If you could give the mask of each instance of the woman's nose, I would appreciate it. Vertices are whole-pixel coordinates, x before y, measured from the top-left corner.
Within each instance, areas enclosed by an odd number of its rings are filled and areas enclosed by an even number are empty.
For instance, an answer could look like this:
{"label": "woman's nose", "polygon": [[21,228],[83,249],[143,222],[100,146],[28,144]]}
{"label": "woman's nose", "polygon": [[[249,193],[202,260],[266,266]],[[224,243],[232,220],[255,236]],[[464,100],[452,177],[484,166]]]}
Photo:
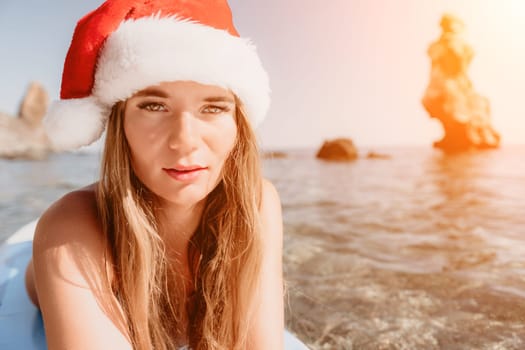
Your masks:
{"label": "woman's nose", "polygon": [[171,127],[169,141],[169,147],[172,149],[177,150],[183,153],[188,153],[197,148],[198,142],[198,125],[196,124],[196,120],[192,114],[188,112],[183,112],[173,117],[173,123],[171,123]]}

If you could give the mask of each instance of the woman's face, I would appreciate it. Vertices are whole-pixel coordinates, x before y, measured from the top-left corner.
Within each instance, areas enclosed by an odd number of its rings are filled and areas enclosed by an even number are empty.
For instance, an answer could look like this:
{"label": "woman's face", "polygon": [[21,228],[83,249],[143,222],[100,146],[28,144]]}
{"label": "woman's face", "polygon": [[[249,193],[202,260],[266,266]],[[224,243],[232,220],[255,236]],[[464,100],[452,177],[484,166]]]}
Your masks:
{"label": "woman's face", "polygon": [[154,193],[165,200],[178,205],[193,206],[206,197],[215,187],[219,181],[223,165],[235,143],[237,131],[235,120],[236,107],[233,93],[218,86],[205,85],[188,81],[162,83],[140,91],[127,100],[124,117],[124,130],[131,152],[131,163],[138,178]]}

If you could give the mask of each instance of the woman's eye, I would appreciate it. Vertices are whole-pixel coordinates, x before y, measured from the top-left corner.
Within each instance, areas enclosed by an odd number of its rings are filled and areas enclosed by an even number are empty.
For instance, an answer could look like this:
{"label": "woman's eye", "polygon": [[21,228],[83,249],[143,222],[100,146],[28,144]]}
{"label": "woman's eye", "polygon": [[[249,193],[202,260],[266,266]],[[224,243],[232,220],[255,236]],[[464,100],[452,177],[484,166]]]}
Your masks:
{"label": "woman's eye", "polygon": [[137,106],[141,109],[153,112],[162,112],[166,110],[166,108],[163,104],[157,103],[148,102],[140,104]]}
{"label": "woman's eye", "polygon": [[227,107],[215,106],[206,106],[203,110],[204,113],[218,114],[219,113],[226,112],[228,111]]}

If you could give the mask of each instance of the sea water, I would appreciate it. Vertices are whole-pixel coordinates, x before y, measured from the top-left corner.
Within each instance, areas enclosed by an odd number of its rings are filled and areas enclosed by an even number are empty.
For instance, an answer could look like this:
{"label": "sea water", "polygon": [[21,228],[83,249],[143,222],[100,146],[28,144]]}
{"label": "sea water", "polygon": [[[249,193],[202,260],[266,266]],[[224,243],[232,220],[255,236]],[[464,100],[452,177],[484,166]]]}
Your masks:
{"label": "sea water", "polygon": [[[284,224],[284,268],[286,283],[286,326],[314,349],[524,349],[525,342],[525,146],[508,146],[493,151],[447,155],[431,148],[418,146],[375,149],[389,156],[383,159],[368,159],[364,157],[350,163],[335,163],[316,160],[314,150],[289,151],[286,158],[266,158],[263,163],[265,176],[274,183],[281,196]],[[44,161],[0,161],[0,240],[4,239],[23,224],[38,217],[48,205],[67,192],[97,181],[100,155],[91,153],[67,153],[53,156]]]}

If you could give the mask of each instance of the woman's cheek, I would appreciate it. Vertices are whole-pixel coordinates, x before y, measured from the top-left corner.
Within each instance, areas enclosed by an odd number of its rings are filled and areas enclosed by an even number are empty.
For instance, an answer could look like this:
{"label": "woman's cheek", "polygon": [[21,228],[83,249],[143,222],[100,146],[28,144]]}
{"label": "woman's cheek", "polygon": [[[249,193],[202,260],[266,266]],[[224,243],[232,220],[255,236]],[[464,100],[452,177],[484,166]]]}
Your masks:
{"label": "woman's cheek", "polygon": [[148,150],[152,146],[157,143],[161,140],[161,136],[163,129],[161,125],[156,124],[146,121],[140,122],[130,122],[127,129],[128,131],[126,134],[130,147],[135,148],[137,152],[141,150],[145,151]]}

